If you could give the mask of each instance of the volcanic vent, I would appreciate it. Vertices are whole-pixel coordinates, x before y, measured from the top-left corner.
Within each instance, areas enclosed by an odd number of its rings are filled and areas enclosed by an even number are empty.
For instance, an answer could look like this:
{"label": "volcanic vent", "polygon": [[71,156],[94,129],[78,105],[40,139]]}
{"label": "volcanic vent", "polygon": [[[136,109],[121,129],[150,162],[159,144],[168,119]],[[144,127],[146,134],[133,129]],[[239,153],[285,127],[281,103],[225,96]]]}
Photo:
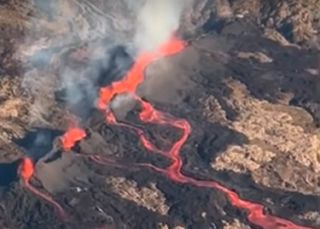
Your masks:
{"label": "volcanic vent", "polygon": [[[105,113],[106,122],[110,125],[116,125],[124,128],[133,129],[138,135],[142,143],[147,150],[161,155],[171,160],[171,164],[165,168],[160,167],[147,163],[135,163],[131,165],[125,165],[124,168],[128,166],[133,167],[140,167],[153,170],[167,176],[175,182],[194,185],[198,187],[213,188],[223,192],[230,198],[232,204],[237,207],[242,208],[248,211],[248,218],[252,224],[258,225],[264,228],[279,228],[283,227],[296,228],[305,228],[296,225],[287,220],[272,216],[264,213],[263,207],[264,206],[240,199],[239,195],[216,182],[193,178],[185,175],[181,171],[183,166],[183,162],[180,156],[181,149],[191,133],[191,127],[187,120],[175,118],[169,114],[163,113],[157,110],[148,102],[137,96],[136,92],[137,88],[144,80],[144,72],[147,66],[161,56],[172,55],[181,51],[186,46],[184,42],[175,38],[172,38],[154,53],[143,53],[137,59],[132,68],[123,80],[114,82],[109,86],[101,88],[98,104],[99,109]],[[109,106],[115,95],[129,92],[141,105],[139,118],[142,122],[163,125],[167,125],[182,130],[182,136],[167,150],[163,150],[155,146],[144,133],[143,130],[126,123],[118,123],[117,119]],[[22,161],[21,175],[27,188],[35,194],[52,204],[63,218],[68,217],[62,207],[49,196],[40,192],[29,184],[34,172],[34,165],[31,158],[27,157]],[[80,141],[86,137],[86,131],[78,127],[72,127],[62,136],[61,140],[64,151],[69,151]],[[96,163],[108,166],[119,163],[112,159],[98,155],[91,155],[87,157]]]}
{"label": "volcanic vent", "polygon": [[[3,120],[0,125],[8,134],[2,141],[4,155],[11,159],[0,163],[0,170],[7,176],[0,176],[1,211],[0,224],[4,228],[257,228],[319,228],[319,150],[318,129],[313,118],[317,100],[314,93],[317,83],[318,51],[313,51],[291,44],[284,45],[261,32],[259,25],[243,15],[234,14],[239,4],[234,1],[185,1],[137,1],[136,5],[129,1],[104,1],[59,1],[55,4],[33,2],[20,4],[15,1],[3,4],[3,10],[29,11],[24,17],[31,16],[30,24],[23,25],[43,38],[26,35],[28,39],[14,45],[16,55],[6,57],[13,65],[4,65],[5,72],[24,75],[13,78],[23,87],[3,97],[6,109],[18,111],[0,115]],[[35,17],[47,31],[33,25]],[[78,14],[80,20],[65,19]],[[8,127],[12,120],[19,120],[12,128]],[[10,103],[10,96],[21,102]],[[296,61],[303,54],[306,61]],[[67,35],[68,28],[70,24],[72,36]],[[20,66],[19,72],[14,69],[15,63]],[[150,2],[158,6],[155,12]]]}

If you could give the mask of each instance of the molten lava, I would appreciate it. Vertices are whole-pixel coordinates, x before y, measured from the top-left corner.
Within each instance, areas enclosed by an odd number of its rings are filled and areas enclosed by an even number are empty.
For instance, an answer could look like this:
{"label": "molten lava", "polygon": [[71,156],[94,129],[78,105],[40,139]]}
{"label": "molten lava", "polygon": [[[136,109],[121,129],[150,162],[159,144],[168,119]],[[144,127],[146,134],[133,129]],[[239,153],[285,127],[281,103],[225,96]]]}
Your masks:
{"label": "molten lava", "polygon": [[[228,189],[215,181],[205,181],[186,176],[181,171],[183,164],[180,154],[181,149],[191,133],[191,127],[187,120],[174,118],[169,115],[156,110],[150,103],[144,101],[135,94],[138,86],[144,81],[144,72],[148,65],[162,56],[166,56],[176,54],[184,49],[185,43],[179,39],[173,38],[166,43],[155,52],[148,52],[144,53],[139,57],[131,70],[123,80],[114,83],[110,86],[102,88],[100,92],[100,97],[98,105],[100,109],[106,113],[106,119],[109,123],[128,127],[136,130],[139,135],[142,142],[147,149],[165,156],[172,160],[172,164],[166,169],[159,168],[150,164],[141,164],[139,165],[153,169],[166,175],[174,181],[181,183],[188,183],[200,187],[204,187],[217,189],[223,192],[227,195],[234,206],[248,210],[248,219],[254,224],[266,229],[279,229],[283,228],[298,229],[306,229],[307,227],[299,226],[285,219],[278,217],[266,214],[262,205],[241,199],[238,194]],[[126,125],[127,124],[118,123],[115,117],[108,107],[111,101],[116,95],[123,93],[130,93],[134,95],[137,100],[141,103],[143,108],[139,116],[143,122],[165,125],[170,125],[183,131],[182,137],[174,143],[170,150],[166,152],[156,148],[147,138],[140,129]]]}
{"label": "molten lava", "polygon": [[71,150],[75,145],[75,144],[81,140],[86,137],[86,133],[85,130],[82,129],[77,127],[73,127],[75,128],[70,128],[61,138],[61,139],[63,146],[64,150],[67,151]]}
{"label": "molten lava", "polygon": [[62,207],[50,196],[40,191],[31,185],[30,182],[31,179],[34,174],[35,171],[34,164],[31,158],[27,157],[25,157],[22,162],[21,169],[21,176],[24,182],[26,188],[28,189],[36,195],[53,205],[63,219],[67,219],[67,215]]}
{"label": "molten lava", "polygon": [[[137,88],[144,80],[144,71],[154,61],[164,56],[173,55],[182,51],[186,46],[185,42],[175,38],[172,38],[158,49],[156,52],[146,52],[141,54],[137,59],[134,65],[127,75],[120,81],[112,83],[112,85],[101,88],[98,106],[106,115],[106,120],[109,124],[113,124],[132,129],[136,131],[147,150],[160,154],[172,160],[171,165],[164,169],[155,166],[151,164],[137,164],[154,170],[167,176],[175,182],[190,184],[199,187],[205,187],[219,190],[225,193],[229,198],[231,203],[236,207],[247,210],[248,214],[248,219],[254,224],[266,229],[279,229],[283,228],[296,229],[307,229],[307,227],[299,226],[285,219],[278,217],[266,214],[262,205],[241,199],[237,193],[228,189],[215,181],[198,180],[187,176],[182,173],[183,162],[180,153],[183,146],[191,133],[191,127],[187,120],[175,118],[170,115],[157,110],[149,103],[141,99],[136,93]],[[156,147],[147,139],[142,130],[128,124],[118,123],[116,118],[109,107],[111,101],[117,94],[130,93],[142,104],[142,110],[139,115],[140,120],[147,123],[172,126],[183,131],[181,138],[173,144],[170,150],[164,151]],[[59,211],[61,215],[64,215],[64,211],[54,200],[30,186],[29,181],[34,171],[33,164],[31,160],[27,158],[24,161],[22,175],[27,187],[36,194],[53,204]],[[70,150],[75,144],[86,136],[86,132],[79,128],[70,128],[61,139],[65,150]],[[91,156],[90,158],[100,164],[110,164],[116,161],[96,156]]]}
{"label": "molten lava", "polygon": [[29,182],[32,177],[34,173],[34,166],[33,162],[31,158],[25,157],[27,158],[24,158],[22,163],[21,170],[21,175],[22,177],[25,182]]}
{"label": "molten lava", "polygon": [[149,64],[161,57],[166,55],[172,55],[182,51],[186,44],[180,40],[174,38],[162,46],[155,52],[146,52],[141,54],[137,59],[134,65],[130,71],[125,78],[121,81],[115,82],[110,86],[105,87],[100,89],[100,97],[98,102],[98,106],[101,110],[105,110],[115,95],[125,93],[130,93],[135,94],[137,88],[144,80],[144,75],[143,73]]}

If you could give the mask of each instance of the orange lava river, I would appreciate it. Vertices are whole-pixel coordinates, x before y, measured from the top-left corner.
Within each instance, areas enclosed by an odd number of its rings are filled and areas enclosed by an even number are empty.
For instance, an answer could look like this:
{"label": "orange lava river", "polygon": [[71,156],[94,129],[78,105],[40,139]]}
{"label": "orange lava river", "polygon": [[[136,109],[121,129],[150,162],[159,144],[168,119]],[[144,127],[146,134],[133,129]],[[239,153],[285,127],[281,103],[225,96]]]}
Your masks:
{"label": "orange lava river", "polygon": [[[217,182],[209,180],[200,180],[187,176],[182,173],[183,162],[180,153],[183,146],[191,133],[192,129],[187,120],[173,117],[156,109],[149,103],[141,99],[136,93],[137,88],[144,80],[144,73],[146,68],[153,62],[162,57],[176,54],[182,51],[186,46],[185,42],[176,38],[172,38],[158,49],[154,52],[146,52],[137,57],[135,64],[125,77],[121,80],[101,89],[98,104],[99,109],[106,114],[106,121],[111,125],[118,125],[122,127],[134,129],[139,136],[141,141],[148,151],[159,154],[170,159],[172,163],[167,168],[163,169],[150,164],[137,164],[156,171],[168,177],[173,181],[179,183],[188,184],[202,188],[210,188],[218,190],[226,194],[234,207],[246,210],[248,219],[251,223],[266,229],[307,229],[308,227],[299,226],[288,220],[264,213],[264,206],[247,200],[241,199],[237,193],[228,189],[221,184]],[[139,115],[140,120],[146,123],[150,123],[171,126],[184,131],[179,140],[173,143],[171,149],[166,151],[157,148],[151,143],[140,129],[122,123],[118,123],[116,118],[108,106],[116,95],[123,93],[131,93],[142,106],[142,110]],[[30,190],[47,201],[53,204],[62,217],[66,215],[61,207],[50,197],[38,191],[29,184],[29,182],[34,172],[32,161],[28,158],[25,158],[22,168],[22,177]],[[77,128],[70,128],[62,138],[62,142],[66,151],[70,150],[76,143],[86,136],[84,130]],[[95,156],[91,158],[96,162],[100,161],[111,162],[105,159]]]}

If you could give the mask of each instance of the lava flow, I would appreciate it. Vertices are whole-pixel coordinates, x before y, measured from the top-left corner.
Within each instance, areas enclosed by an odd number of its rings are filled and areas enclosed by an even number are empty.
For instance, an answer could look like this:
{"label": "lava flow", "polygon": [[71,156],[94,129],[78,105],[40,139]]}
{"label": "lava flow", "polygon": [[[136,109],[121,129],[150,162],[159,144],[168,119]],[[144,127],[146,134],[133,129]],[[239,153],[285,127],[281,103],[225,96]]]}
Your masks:
{"label": "lava flow", "polygon": [[[149,65],[160,57],[177,54],[183,50],[186,45],[184,41],[175,38],[174,37],[154,52],[146,52],[141,54],[137,59],[134,65],[127,75],[120,81],[115,82],[109,86],[101,88],[98,106],[106,115],[106,120],[109,124],[113,124],[134,129],[138,134],[143,144],[149,151],[160,154],[170,159],[173,163],[168,167],[164,169],[150,164],[137,164],[152,169],[167,176],[175,182],[190,184],[199,187],[211,188],[219,190],[225,193],[229,198],[232,204],[236,207],[247,210],[248,214],[248,219],[254,224],[260,226],[265,229],[279,229],[283,228],[296,229],[307,229],[308,227],[299,226],[285,219],[278,217],[266,214],[262,205],[241,199],[237,193],[228,189],[215,181],[198,180],[187,176],[182,173],[183,162],[180,153],[183,146],[191,133],[191,127],[187,120],[175,118],[170,115],[157,110],[149,103],[141,99],[136,93],[137,88],[144,80],[144,71]],[[109,107],[111,101],[117,94],[130,93],[141,103],[142,107],[139,117],[143,122],[164,125],[169,125],[182,130],[183,134],[181,138],[173,144],[170,150],[166,151],[157,148],[147,139],[142,130],[127,124],[119,123]],[[69,150],[73,147],[75,143],[79,141],[86,136],[85,131],[79,128],[71,128],[62,138],[62,142],[65,150]],[[104,159],[99,156],[92,156],[92,160],[102,164],[109,164],[115,162],[112,160]],[[28,178],[32,172],[27,171],[23,174]],[[25,179],[27,184],[29,179]],[[25,165],[28,166],[28,160]]]}
{"label": "lava flow", "polygon": [[67,219],[68,218],[67,215],[62,207],[50,196],[40,191],[31,185],[30,182],[31,179],[34,174],[35,171],[34,164],[31,158],[27,157],[25,157],[22,162],[21,169],[21,176],[24,182],[25,187],[35,194],[36,195],[53,205],[63,219]]}
{"label": "lava flow", "polygon": [[[50,196],[40,191],[34,187],[30,184],[30,181],[33,176],[35,172],[35,169],[34,164],[31,158],[27,157],[25,157],[22,162],[21,169],[21,176],[24,182],[26,188],[28,189],[36,195],[45,200],[49,203],[52,204],[59,214],[64,220],[68,220],[68,216],[60,204],[59,204]],[[61,138],[61,140],[64,150],[67,151],[71,150],[74,145],[79,141],[86,137],[86,132],[82,129],[77,127],[73,127],[68,130]]]}
{"label": "lava flow", "polygon": [[148,141],[146,136],[138,129],[138,133],[141,137],[140,138],[147,149],[166,156],[172,160],[172,164],[166,169],[157,168],[155,165],[145,164],[143,166],[154,169],[159,172],[163,173],[176,182],[183,183],[188,183],[200,187],[204,187],[217,189],[225,193],[229,198],[232,204],[239,208],[246,209],[248,212],[248,219],[254,224],[266,229],[279,229],[283,228],[298,229],[306,229],[307,227],[298,226],[288,220],[278,217],[266,214],[262,205],[241,199],[238,194],[228,189],[215,181],[209,181],[199,180],[184,175],[181,171],[183,164],[180,154],[181,149],[191,133],[191,126],[186,120],[174,118],[169,115],[156,110],[151,104],[139,98],[136,94],[136,89],[144,81],[144,72],[147,67],[158,58],[162,56],[166,56],[176,54],[183,50],[185,46],[185,43],[179,39],[173,38],[166,43],[155,52],[147,52],[138,57],[133,67],[123,80],[114,83],[110,86],[102,88],[100,92],[99,107],[102,111],[106,111],[106,120],[113,124],[124,126],[124,124],[118,123],[115,117],[108,107],[111,101],[117,94],[126,93],[132,93],[141,103],[143,108],[140,114],[140,119],[145,122],[154,123],[164,125],[170,125],[182,130],[183,130],[183,136],[176,142],[175,142],[170,150],[166,152],[156,148],[152,143]]}
{"label": "lava flow", "polygon": [[86,137],[86,133],[83,129],[76,127],[72,128],[70,128],[61,138],[61,139],[63,146],[64,150],[67,151],[71,150],[74,145],[81,140]]}

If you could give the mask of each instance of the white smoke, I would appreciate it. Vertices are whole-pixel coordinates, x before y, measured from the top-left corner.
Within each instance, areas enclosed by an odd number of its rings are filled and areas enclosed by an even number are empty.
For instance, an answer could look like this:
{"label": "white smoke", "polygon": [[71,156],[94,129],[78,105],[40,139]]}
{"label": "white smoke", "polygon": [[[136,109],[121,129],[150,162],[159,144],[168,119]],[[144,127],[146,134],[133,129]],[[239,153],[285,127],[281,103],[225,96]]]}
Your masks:
{"label": "white smoke", "polygon": [[193,1],[191,0],[146,0],[142,6],[142,7],[138,9],[137,16],[136,32],[134,38],[134,42],[138,50],[152,50],[156,48],[163,43],[168,40],[179,27],[180,19],[184,9]]}
{"label": "white smoke", "polygon": [[[125,46],[129,54],[133,56],[138,53],[148,50],[153,50],[170,38],[175,31],[179,28],[180,20],[183,10],[194,0],[108,0],[102,1],[74,0],[70,1],[60,0],[53,1],[47,0],[34,0],[34,7],[39,9],[40,13],[28,21],[28,32],[24,43],[18,44],[16,54],[23,62],[31,64],[36,67],[40,66],[42,70],[37,73],[33,74],[25,74],[24,86],[31,91],[35,98],[34,103],[31,107],[30,120],[44,123],[49,104],[47,99],[53,99],[53,92],[63,87],[67,87],[66,98],[70,105],[97,95],[94,91],[98,90],[96,83],[98,76],[110,63],[112,47],[119,45]],[[88,61],[84,63],[81,69],[72,69],[64,63],[64,55],[72,49],[77,50],[86,42],[89,51]],[[115,59],[117,67],[126,69],[129,61]],[[42,16],[51,13],[47,20]],[[102,63],[97,64],[96,59],[102,59]],[[50,89],[50,94],[47,87],[56,87]],[[116,102],[117,106],[123,102]],[[58,73],[56,77],[51,76]],[[41,71],[46,73],[41,75]],[[81,84],[81,88],[76,87]],[[51,71],[56,73],[48,73]],[[57,81],[59,85],[55,85]]]}

